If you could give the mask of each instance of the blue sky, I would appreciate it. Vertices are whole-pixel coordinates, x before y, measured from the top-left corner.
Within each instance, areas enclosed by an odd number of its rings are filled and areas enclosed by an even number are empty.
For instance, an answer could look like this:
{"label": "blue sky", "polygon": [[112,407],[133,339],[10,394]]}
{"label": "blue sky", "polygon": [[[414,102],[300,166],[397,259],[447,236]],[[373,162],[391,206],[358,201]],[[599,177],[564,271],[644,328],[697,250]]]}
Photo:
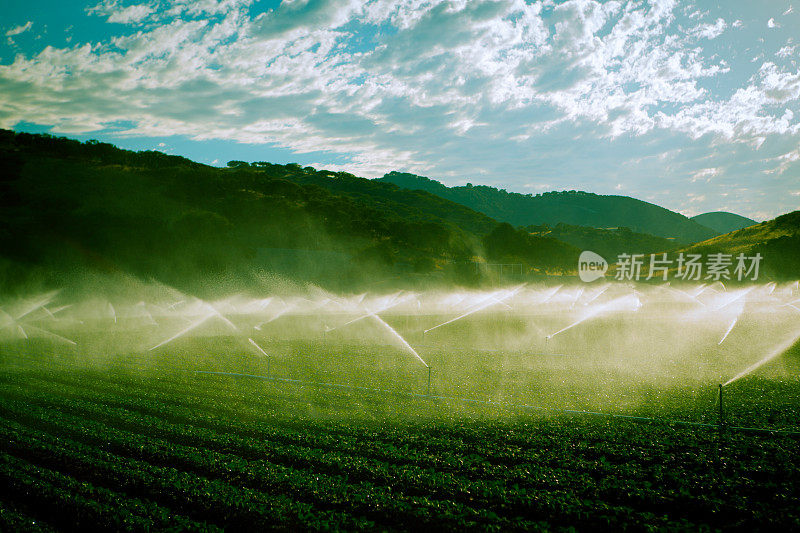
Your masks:
{"label": "blue sky", "polygon": [[525,193],[574,189],[634,196],[689,215],[724,209],[762,220],[800,208],[800,13],[789,1],[680,2],[669,0],[595,2],[591,0],[552,1],[324,0],[158,0],[70,2],[5,0],[0,29],[0,127],[102,140],[135,150],[155,149],[222,166],[229,160],[294,162],[376,178],[392,170],[420,173],[450,185],[480,183]]}

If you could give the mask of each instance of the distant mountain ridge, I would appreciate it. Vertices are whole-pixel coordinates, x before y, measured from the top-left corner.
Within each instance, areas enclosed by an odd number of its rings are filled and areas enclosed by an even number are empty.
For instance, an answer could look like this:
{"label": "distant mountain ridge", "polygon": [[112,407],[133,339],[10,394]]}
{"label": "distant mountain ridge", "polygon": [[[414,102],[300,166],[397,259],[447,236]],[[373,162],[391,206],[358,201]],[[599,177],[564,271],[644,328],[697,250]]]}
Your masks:
{"label": "distant mountain ridge", "polygon": [[721,211],[716,212],[709,212],[691,217],[692,220],[702,225],[712,229],[722,234],[727,233],[758,224],[758,222],[749,218],[737,214]]}
{"label": "distant mountain ridge", "polygon": [[554,226],[560,223],[598,228],[609,228],[626,227],[634,232],[650,234],[684,244],[690,244],[711,238],[721,233],[668,209],[640,200],[624,196],[608,196],[578,191],[552,192],[535,195],[527,195],[481,185],[448,187],[435,180],[409,173],[391,172],[376,180],[393,183],[403,188],[424,190],[469,207],[499,221],[507,222],[516,226],[545,225]]}
{"label": "distant mountain ridge", "polygon": [[800,211],[795,211],[755,225],[737,230],[693,245],[684,251],[703,254],[717,253],[736,254],[742,253],[750,257],[761,253],[763,265],[762,272],[770,279],[782,279],[797,280],[800,276]]}

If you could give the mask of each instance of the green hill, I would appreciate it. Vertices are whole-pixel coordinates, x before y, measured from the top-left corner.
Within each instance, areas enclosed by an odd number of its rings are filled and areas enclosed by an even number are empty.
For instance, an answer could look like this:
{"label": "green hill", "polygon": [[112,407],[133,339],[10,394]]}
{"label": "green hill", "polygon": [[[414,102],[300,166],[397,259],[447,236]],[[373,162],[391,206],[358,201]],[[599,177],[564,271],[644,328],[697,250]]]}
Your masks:
{"label": "green hill", "polygon": [[713,253],[745,254],[751,257],[758,253],[762,255],[763,272],[768,278],[796,280],[800,278],[800,211],[795,211],[770,220],[725,234],[696,244],[685,249],[686,252],[706,254]]}
{"label": "green hill", "polygon": [[359,177],[345,172],[335,172],[307,167],[301,168],[298,164],[280,165],[263,162],[247,163],[239,161],[231,161],[228,165],[235,170],[252,172],[256,175],[274,179],[284,179],[302,186],[319,186],[334,194],[348,197],[403,218],[426,219],[430,217],[448,222],[457,227],[479,235],[487,234],[499,223],[485,214],[455,202],[425,191],[404,189],[393,184]]}
{"label": "green hill", "polygon": [[546,225],[536,226],[529,226],[525,229],[533,235],[552,238],[573,246],[581,250],[590,250],[597,253],[611,261],[621,254],[648,254],[667,251],[672,249],[677,245],[674,241],[651,235],[634,232],[624,227],[611,230],[569,225],[561,223],[551,227]]}
{"label": "green hill", "polygon": [[732,213],[728,212],[711,212],[691,217],[691,220],[714,230],[722,234],[728,233],[740,229],[758,224],[755,220]]}
{"label": "green hill", "polygon": [[83,143],[68,139],[0,130],[0,290],[9,291],[22,286],[59,287],[87,279],[88,273],[119,274],[154,280],[199,294],[255,289],[274,273],[299,283],[311,282],[343,291],[393,279],[469,284],[481,281],[473,262],[515,258],[535,270],[564,270],[575,267],[576,250],[554,239],[526,237],[512,250],[492,245],[497,222],[487,216],[427,192],[403,190],[394,185],[296,165],[233,162],[223,170],[157,152],[132,152],[94,141]]}
{"label": "green hill", "polygon": [[407,173],[391,172],[378,180],[395,184],[403,188],[424,190],[469,207],[500,221],[504,221],[516,226],[543,225],[554,226],[560,223],[598,228],[628,227],[633,232],[649,234],[687,244],[705,240],[719,233],[697,223],[680,214],[647,202],[624,196],[607,196],[578,191],[552,192],[535,195],[526,195],[486,186],[475,186],[447,187],[435,180]]}

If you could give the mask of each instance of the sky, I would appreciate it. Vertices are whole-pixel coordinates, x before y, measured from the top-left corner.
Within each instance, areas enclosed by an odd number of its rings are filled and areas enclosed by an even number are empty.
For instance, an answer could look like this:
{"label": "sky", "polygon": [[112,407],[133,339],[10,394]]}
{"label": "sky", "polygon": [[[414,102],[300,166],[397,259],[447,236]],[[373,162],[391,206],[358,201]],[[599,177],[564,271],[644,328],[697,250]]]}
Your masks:
{"label": "sky", "polygon": [[101,140],[134,150],[154,149],[222,167],[230,160],[292,162],[373,178],[394,170],[421,174],[449,185],[484,184],[528,195],[559,189],[633,196],[691,216],[708,211],[730,211],[762,221],[800,207],[800,2],[735,0],[680,2],[672,0],[617,1],[431,0],[167,0],[103,1],[4,0],[0,27],[0,128]]}

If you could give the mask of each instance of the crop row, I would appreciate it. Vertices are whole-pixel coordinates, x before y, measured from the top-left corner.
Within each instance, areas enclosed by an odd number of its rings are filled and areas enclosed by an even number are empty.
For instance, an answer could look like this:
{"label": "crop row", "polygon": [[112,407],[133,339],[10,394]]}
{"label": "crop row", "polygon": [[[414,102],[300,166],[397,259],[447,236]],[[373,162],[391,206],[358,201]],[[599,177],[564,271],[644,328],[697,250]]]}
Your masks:
{"label": "crop row", "polygon": [[[280,431],[283,436],[315,446],[332,447],[341,438],[357,436],[362,442],[366,434],[373,443],[396,443],[416,454],[437,456],[443,452],[454,451],[463,456],[474,451],[475,447],[487,442],[493,453],[498,451],[496,444],[500,441],[514,451],[530,444],[531,434],[526,423],[516,428],[504,421],[497,426],[471,422],[466,427],[440,420],[411,430],[402,423],[398,427],[384,426],[375,431],[368,432],[354,424],[327,426],[322,434],[308,431],[308,425],[314,421],[304,420],[297,424],[286,423],[285,411],[291,409],[291,405],[274,406],[263,402],[264,389],[259,388],[254,397],[248,397],[241,387],[225,388],[206,382],[192,386],[183,382],[179,391],[175,385],[159,388],[159,383],[151,383],[145,388],[138,384],[92,382],[70,382],[58,380],[60,384],[86,399],[107,405],[118,403],[123,407],[154,412],[169,410],[170,416],[174,416],[176,407],[209,414],[225,420],[247,419],[249,429],[261,422],[267,423],[264,431]],[[672,442],[681,450],[693,451],[708,444],[708,430],[698,439],[684,432],[677,434],[669,427],[650,426],[645,432],[635,427],[633,431],[625,431],[631,425],[614,421],[615,433],[609,434],[606,427],[595,422],[586,425],[574,420],[565,425],[557,421],[551,425],[539,418],[536,423],[537,428],[544,426],[547,430],[533,435],[537,445],[557,446],[566,440],[573,441],[579,436],[579,442],[589,446],[599,442],[608,450],[616,443],[619,453],[640,452],[650,453],[654,444],[667,450]],[[266,391],[270,396],[282,393],[272,388]],[[453,446],[462,442],[466,448],[453,450]],[[515,460],[510,456],[497,458],[504,462]],[[137,404],[131,403],[131,398],[141,399]],[[47,383],[49,390],[53,390],[53,383]]]}
{"label": "crop row", "polygon": [[[288,495],[294,500],[311,502],[316,508],[346,509],[350,512],[372,517],[390,516],[404,524],[424,524],[435,516],[438,523],[452,526],[478,523],[511,526],[495,512],[523,512],[570,517],[569,506],[575,506],[575,498],[562,489],[527,493],[520,489],[505,489],[501,483],[488,480],[484,483],[467,482],[461,492],[478,504],[488,503],[481,495],[493,496],[499,503],[495,505],[479,505],[477,509],[454,500],[448,488],[458,490],[459,484],[445,474],[444,481],[433,472],[406,470],[391,472],[384,469],[383,475],[378,478],[386,484],[378,485],[346,476],[349,467],[364,475],[368,471],[356,459],[330,458],[327,464],[323,458],[281,455],[282,460],[314,468],[307,470],[254,458],[248,458],[194,446],[189,446],[118,430],[80,419],[70,420],[56,414],[35,413],[30,417],[38,418],[49,431],[60,434],[62,440],[67,439],[120,456],[130,457],[157,466],[170,466],[209,479],[219,479],[237,486],[251,487],[256,490]],[[547,506],[543,510],[529,504],[529,498],[547,495]],[[430,492],[415,490],[410,494],[403,494],[402,487],[413,482]],[[338,475],[325,471],[338,468]],[[81,428],[70,423],[83,423]]]}
{"label": "crop row", "polygon": [[[173,513],[169,510],[149,502],[127,497],[111,490],[81,482],[67,475],[39,466],[5,453],[0,453],[0,478],[7,489],[6,497],[15,500],[16,505],[24,505],[35,510],[41,526],[45,525],[44,518],[60,529],[84,530],[99,529],[126,531],[145,531],[153,527],[188,528],[199,531],[210,530],[206,525],[194,522]],[[13,433],[9,435],[4,432],[4,436],[19,436]]]}
{"label": "crop row", "polygon": [[[370,425],[343,422],[323,423],[289,415],[291,395],[276,386],[246,386],[229,380],[137,379],[128,376],[118,381],[91,373],[55,376],[46,372],[0,375],[0,408],[6,431],[18,431],[17,442],[38,442],[50,452],[15,449],[7,453],[69,477],[76,474],[72,461],[88,465],[96,453],[105,453],[109,468],[128,464],[131,470],[164,469],[235,491],[239,490],[282,502],[277,518],[289,524],[323,528],[333,525],[351,528],[399,525],[442,524],[454,529],[471,526],[534,527],[537,520],[559,516],[555,523],[680,525],[682,519],[727,525],[798,523],[798,440],[725,434],[665,426],[563,419],[525,419],[517,421],[436,420],[422,424]],[[199,504],[200,514],[190,514],[195,506],[151,488],[143,495],[130,486],[117,483],[126,475],[114,471],[86,480],[86,466],[77,469],[79,481],[186,515],[187,519],[220,524],[201,511],[209,505],[241,524],[251,523],[219,502]],[[58,467],[48,462],[54,450],[63,455]]]}
{"label": "crop row", "polygon": [[[433,452],[401,443],[372,442],[363,434],[356,438],[340,435],[329,435],[324,432],[313,433],[314,439],[309,441],[309,433],[289,434],[271,427],[251,423],[248,428],[240,428],[216,418],[208,418],[194,409],[172,406],[169,410],[171,424],[166,426],[168,438],[189,439],[191,433],[187,429],[207,429],[218,434],[213,440],[224,434],[227,440],[232,432],[245,440],[266,443],[273,454],[285,446],[307,448],[303,453],[316,453],[322,450],[344,454],[357,453],[358,457],[407,467],[411,464],[423,469],[433,469],[445,472],[466,472],[468,476],[483,479],[509,479],[530,477],[529,466],[533,464],[550,468],[568,468],[574,471],[587,471],[601,477],[605,474],[604,469],[612,465],[616,468],[629,464],[633,465],[646,458],[642,450],[606,442],[602,455],[591,444],[561,441],[560,451],[553,436],[538,431],[536,447],[493,443],[475,443],[465,450],[465,443],[451,435],[429,436],[430,440],[440,441],[442,446]],[[117,426],[132,417],[131,411],[145,419],[133,423],[134,431],[157,426],[162,412],[147,400],[130,400],[115,403],[115,398],[105,399],[100,396],[97,405],[79,403],[72,410],[85,416],[92,416]],[[192,440],[191,444],[199,446],[214,446],[220,443]],[[64,404],[47,397],[53,408],[64,409]],[[28,389],[26,401],[43,401],[30,396]],[[85,398],[71,397],[72,402],[84,402]],[[179,431],[175,427],[175,421],[180,422]],[[368,471],[374,471],[374,465],[369,465]],[[111,408],[122,409],[112,413]],[[229,448],[230,444],[226,442],[223,447]],[[263,448],[256,453],[263,453]]]}
{"label": "crop row", "polygon": [[0,502],[0,531],[13,531],[19,533],[50,533],[54,531],[53,527],[39,519],[35,518],[32,514],[15,506],[11,505],[7,502]]}
{"label": "crop row", "polygon": [[198,521],[243,530],[262,530],[276,524],[314,529],[326,529],[332,524],[354,529],[368,525],[342,514],[316,509],[306,503],[292,501],[289,497],[278,494],[267,494],[244,487],[237,487],[218,480],[204,478],[194,473],[184,472],[169,466],[158,466],[139,460],[110,453],[102,449],[30,429],[10,421],[4,421],[1,426],[3,452],[42,467],[54,470],[95,487],[106,487],[125,494],[127,498],[149,500]]}
{"label": "crop row", "polygon": [[[171,438],[170,447],[177,441],[193,450],[222,449],[253,460],[261,457],[270,459],[273,470],[276,463],[306,470],[293,479],[302,481],[302,475],[348,476],[350,480],[368,480],[372,485],[368,492],[373,495],[381,493],[375,487],[389,487],[396,498],[401,494],[428,495],[464,502],[502,514],[514,513],[539,516],[562,515],[574,522],[580,515],[580,507],[588,502],[595,506],[607,506],[610,514],[618,514],[630,506],[660,512],[680,502],[686,511],[694,507],[702,515],[704,499],[700,497],[704,489],[700,481],[678,480],[676,474],[666,469],[659,469],[662,482],[680,483],[682,491],[656,491],[654,482],[611,473],[611,468],[619,470],[619,465],[612,465],[605,460],[591,464],[568,457],[564,465],[550,465],[531,462],[514,469],[482,470],[483,479],[475,481],[449,473],[410,467],[398,468],[357,457],[302,448],[295,449],[272,443],[260,446],[253,444],[253,440],[241,439],[188,426],[172,426],[151,418],[137,419],[135,414],[115,410],[104,414],[108,420],[148,434],[151,445],[155,435]],[[65,419],[59,412],[36,416],[62,419],[59,424],[51,424],[50,430],[71,436],[76,434],[75,427],[89,422],[84,418]],[[90,444],[109,443],[110,428],[98,426]],[[137,441],[138,435],[120,434],[114,442],[121,449]],[[103,416],[80,402],[68,409],[76,413]],[[203,465],[184,463],[186,468],[201,471],[206,475],[217,475],[204,469]],[[176,464],[185,459],[178,455],[160,461],[167,464]],[[629,464],[624,470],[634,476],[638,473],[636,464]],[[324,489],[329,498],[338,487],[330,486]],[[86,439],[85,428],[78,432]],[[15,417],[23,417],[23,412],[16,412]],[[144,445],[136,445],[135,449],[142,450]]]}

